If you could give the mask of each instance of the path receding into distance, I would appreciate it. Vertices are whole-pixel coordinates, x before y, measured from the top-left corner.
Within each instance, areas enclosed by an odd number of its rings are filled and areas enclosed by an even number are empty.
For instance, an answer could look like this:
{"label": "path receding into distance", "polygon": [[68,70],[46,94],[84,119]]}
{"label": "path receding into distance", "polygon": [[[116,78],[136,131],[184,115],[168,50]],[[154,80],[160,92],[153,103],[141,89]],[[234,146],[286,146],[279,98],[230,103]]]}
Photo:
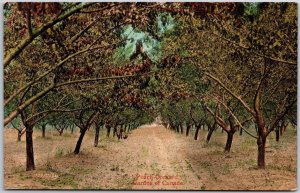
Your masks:
{"label": "path receding into distance", "polygon": [[[184,150],[179,145],[183,143],[175,133],[161,126],[146,126],[136,130],[130,135],[130,139],[124,142],[123,148],[128,149],[134,149],[136,157],[132,159],[137,159],[140,164],[138,164],[137,177],[133,184],[133,189],[196,189],[200,190],[203,184],[199,178],[194,172],[184,154]],[[137,148],[133,148],[134,145]]]}

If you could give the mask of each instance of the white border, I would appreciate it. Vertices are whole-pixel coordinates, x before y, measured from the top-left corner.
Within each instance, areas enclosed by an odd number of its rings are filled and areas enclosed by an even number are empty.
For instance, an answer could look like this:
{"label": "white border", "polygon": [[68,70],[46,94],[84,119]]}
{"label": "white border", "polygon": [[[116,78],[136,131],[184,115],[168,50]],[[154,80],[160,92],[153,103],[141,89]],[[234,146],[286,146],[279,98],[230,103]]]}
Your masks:
{"label": "white border", "polygon": [[[148,1],[144,0],[134,1],[112,0],[110,1],[88,0],[66,0],[60,1],[54,0],[17,0],[19,1],[13,0],[6,0],[1,2],[0,15],[1,26],[0,35],[0,90],[4,92],[3,69],[3,60],[4,56],[3,43],[3,7],[4,3],[9,2],[294,2],[298,3],[298,44],[298,55],[299,51],[299,37],[300,39],[299,30],[300,23],[299,20],[299,15],[300,11],[299,8],[299,4],[297,0],[276,0],[254,1],[232,0],[227,1],[219,0],[179,0],[181,1],[175,0],[171,1],[169,0],[161,1],[163,0],[155,1]],[[4,149],[3,135],[4,129],[2,129],[2,133],[0,136],[0,154],[2,155],[2,159],[0,159],[0,166],[1,164],[0,171],[1,175],[0,179],[1,183],[1,187],[0,192],[7,192],[16,193],[21,190],[4,190],[4,160],[3,147]],[[3,124],[4,112],[4,93],[0,92],[1,103],[0,104],[1,109],[0,114],[1,119],[0,120],[0,125],[5,125]],[[299,168],[299,152],[300,154],[298,139],[300,139],[300,132],[297,130],[297,168]],[[299,101],[299,94],[297,97],[297,122],[300,122],[299,114],[300,109],[298,101]],[[297,185],[299,185],[299,173],[299,169],[297,169]],[[299,84],[299,79],[300,73],[298,68],[297,86]],[[59,192],[58,190],[46,190],[44,191]],[[32,192],[32,190],[22,190],[22,192]],[[76,192],[85,192],[89,190],[82,191],[77,189]],[[297,88],[297,95],[300,90],[299,85]],[[110,192],[112,191],[101,190],[101,192]],[[138,191],[141,192],[155,192],[153,191]],[[74,191],[67,190],[66,192],[70,193]],[[299,187],[295,192],[300,192]],[[297,55],[298,61],[298,65],[300,61]],[[166,192],[164,191],[154,191],[157,192]],[[170,192],[179,192],[177,191],[167,191]],[[189,191],[179,191],[182,192],[191,192]],[[208,191],[211,192],[219,192],[217,191]],[[125,191],[128,192],[135,192],[133,191]],[[224,192],[231,192],[229,191],[221,191]],[[203,192],[209,192],[207,191],[200,191]],[[255,192],[253,191],[246,191],[249,192]],[[270,191],[263,191],[266,192],[272,192]],[[37,190],[39,192],[43,190]],[[289,192],[288,190],[283,192]],[[298,125],[297,128],[298,130]],[[195,191],[190,191],[193,192]],[[239,191],[234,191],[237,192]]]}

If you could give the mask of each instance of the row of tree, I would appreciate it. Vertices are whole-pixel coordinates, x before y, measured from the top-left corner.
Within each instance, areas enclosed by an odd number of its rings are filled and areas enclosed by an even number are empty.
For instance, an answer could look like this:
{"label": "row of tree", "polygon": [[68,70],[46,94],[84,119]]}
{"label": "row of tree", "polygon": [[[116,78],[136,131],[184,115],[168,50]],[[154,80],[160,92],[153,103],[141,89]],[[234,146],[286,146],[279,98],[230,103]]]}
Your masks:
{"label": "row of tree", "polygon": [[[233,135],[238,130],[243,131],[255,139],[258,146],[258,168],[265,168],[265,142],[270,133],[279,130],[289,123],[296,125],[297,49],[297,6],[293,3],[113,3],[5,3],[4,8],[4,45],[5,49],[4,68],[4,111],[4,126],[21,120],[26,130],[18,128],[20,134],[26,132],[27,170],[34,170],[32,131],[35,126],[45,127],[51,125],[61,132],[66,128],[76,126],[81,130],[74,153],[79,153],[82,140],[87,130],[95,123],[97,139],[100,127],[106,126],[108,136],[111,128],[116,129],[119,124],[123,131],[152,121],[156,116],[161,116],[164,122],[176,130],[184,131],[182,124],[186,124],[186,135],[194,124],[197,133],[202,125],[207,125],[211,134],[218,125],[228,134],[226,151],[230,151]],[[249,129],[250,125],[254,125],[256,129]],[[112,132],[119,136],[121,132]]]}

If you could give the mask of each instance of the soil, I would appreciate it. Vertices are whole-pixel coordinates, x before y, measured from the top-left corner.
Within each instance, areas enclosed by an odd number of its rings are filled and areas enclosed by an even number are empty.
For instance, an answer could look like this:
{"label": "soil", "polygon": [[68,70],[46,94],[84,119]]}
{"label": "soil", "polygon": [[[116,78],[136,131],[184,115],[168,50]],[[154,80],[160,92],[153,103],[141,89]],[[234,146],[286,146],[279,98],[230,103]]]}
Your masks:
{"label": "soil", "polygon": [[17,131],[10,129],[4,129],[4,183],[5,189],[122,189],[153,190],[166,189],[171,190],[175,189],[182,190],[296,190],[296,130],[291,128],[284,132],[279,142],[275,142],[275,135],[271,135],[268,140],[266,158],[267,166],[265,170],[258,170],[256,166],[257,147],[255,139],[245,134],[240,137],[238,133],[234,136],[231,153],[223,153],[227,135],[218,130],[213,133],[211,140],[208,144],[204,141],[208,131],[200,130],[198,141],[193,140],[194,129],[187,138],[184,134],[178,134],[161,126],[155,125],[147,125],[132,131],[127,139],[119,140],[115,138],[106,138],[104,129],[100,134],[98,147],[94,147],[94,130],[90,128],[83,141],[80,154],[75,156],[73,153],[79,133],[78,131],[71,135],[69,130],[61,136],[55,131],[46,131],[46,138],[42,138],[42,133],[38,130],[33,131],[36,171],[25,172],[25,136],[22,136],[22,142],[17,142]]}

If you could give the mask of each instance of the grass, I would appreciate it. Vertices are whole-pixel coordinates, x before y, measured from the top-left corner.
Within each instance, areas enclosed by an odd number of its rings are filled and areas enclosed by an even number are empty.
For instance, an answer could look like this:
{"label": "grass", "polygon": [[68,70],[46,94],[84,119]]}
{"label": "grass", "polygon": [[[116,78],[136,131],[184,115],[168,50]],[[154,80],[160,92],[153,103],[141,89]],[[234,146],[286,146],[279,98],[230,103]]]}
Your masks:
{"label": "grass", "polygon": [[190,163],[186,160],[185,161],[187,165],[187,167],[190,171],[194,172],[194,171]]}
{"label": "grass", "polygon": [[221,171],[223,171],[220,173],[224,174],[228,174],[232,173],[232,167],[229,163],[225,163],[223,166]]}
{"label": "grass", "polygon": [[52,172],[56,172],[56,171],[52,165],[50,160],[48,158],[47,161],[45,165],[45,170],[48,171]]}
{"label": "grass", "polygon": [[27,174],[24,170],[24,172],[19,173],[20,179],[23,181],[29,179],[31,179],[31,176],[27,175]]}
{"label": "grass", "polygon": [[224,155],[224,150],[222,149],[223,150],[217,149],[216,150],[212,150],[207,154],[210,156],[215,156]]}
{"label": "grass", "polygon": [[116,179],[116,181],[117,187],[113,189],[131,189],[133,185],[133,182],[136,180],[133,178],[131,178],[126,174],[122,175],[120,178]]}
{"label": "grass", "polygon": [[73,155],[74,155],[73,150],[72,148],[68,148],[66,151],[66,155],[70,155],[68,156]]}
{"label": "grass", "polygon": [[45,137],[39,136],[36,137],[36,140],[52,140],[53,139],[52,136],[46,135]]}
{"label": "grass", "polygon": [[[243,151],[248,151],[252,149],[257,146],[256,144],[256,140],[253,138],[248,138],[244,139],[239,145],[238,148],[239,148]],[[241,137],[240,139],[236,139],[238,140],[242,140]]]}
{"label": "grass", "polygon": [[137,165],[138,168],[143,169],[148,169],[148,167],[146,163],[141,163]]}
{"label": "grass", "polygon": [[286,171],[295,172],[296,174],[297,169],[290,164],[286,165],[267,165],[266,168],[272,170],[277,170]]}
{"label": "grass", "polygon": [[64,149],[59,147],[57,147],[55,153],[55,157],[57,158],[62,157],[64,153]]}
{"label": "grass", "polygon": [[69,186],[72,188],[76,189],[78,186],[78,184],[75,179],[75,175],[67,174],[69,173],[60,174],[58,178],[54,180],[50,180],[41,178],[38,178],[34,179],[34,180],[39,182],[45,186],[50,188],[53,187],[57,188]]}
{"label": "grass", "polygon": [[70,169],[70,173],[76,175],[88,174],[92,172],[92,169],[80,167],[81,166],[74,166]]}
{"label": "grass", "polygon": [[180,164],[175,161],[173,161],[172,163],[171,161],[171,166],[172,164],[175,171],[177,174],[181,174],[183,170],[182,166],[178,165]]}
{"label": "grass", "polygon": [[12,169],[12,174],[21,173],[21,172],[25,172],[25,170],[24,166],[20,165],[16,166],[15,165]]}
{"label": "grass", "polygon": [[187,165],[187,168],[193,173],[194,173],[199,180],[201,179],[201,175],[200,177],[193,168],[191,164],[192,163],[189,163],[186,159],[185,161]]}
{"label": "grass", "polygon": [[201,162],[201,164],[202,168],[203,168],[207,171],[208,171],[210,176],[211,176],[213,180],[217,181],[218,179],[217,177],[218,173],[217,175],[212,171],[216,169],[214,167],[216,166],[211,165],[213,164],[208,161],[203,161],[205,162]]}
{"label": "grass", "polygon": [[220,147],[224,148],[225,144],[224,144],[220,141],[211,141],[208,143],[203,143],[202,146],[204,148],[211,148]]}
{"label": "grass", "polygon": [[159,175],[161,171],[158,166],[158,163],[154,163],[150,165],[151,168],[155,175]]}
{"label": "grass", "polygon": [[119,171],[120,170],[119,165],[112,165],[112,168],[109,170],[114,171]]}

